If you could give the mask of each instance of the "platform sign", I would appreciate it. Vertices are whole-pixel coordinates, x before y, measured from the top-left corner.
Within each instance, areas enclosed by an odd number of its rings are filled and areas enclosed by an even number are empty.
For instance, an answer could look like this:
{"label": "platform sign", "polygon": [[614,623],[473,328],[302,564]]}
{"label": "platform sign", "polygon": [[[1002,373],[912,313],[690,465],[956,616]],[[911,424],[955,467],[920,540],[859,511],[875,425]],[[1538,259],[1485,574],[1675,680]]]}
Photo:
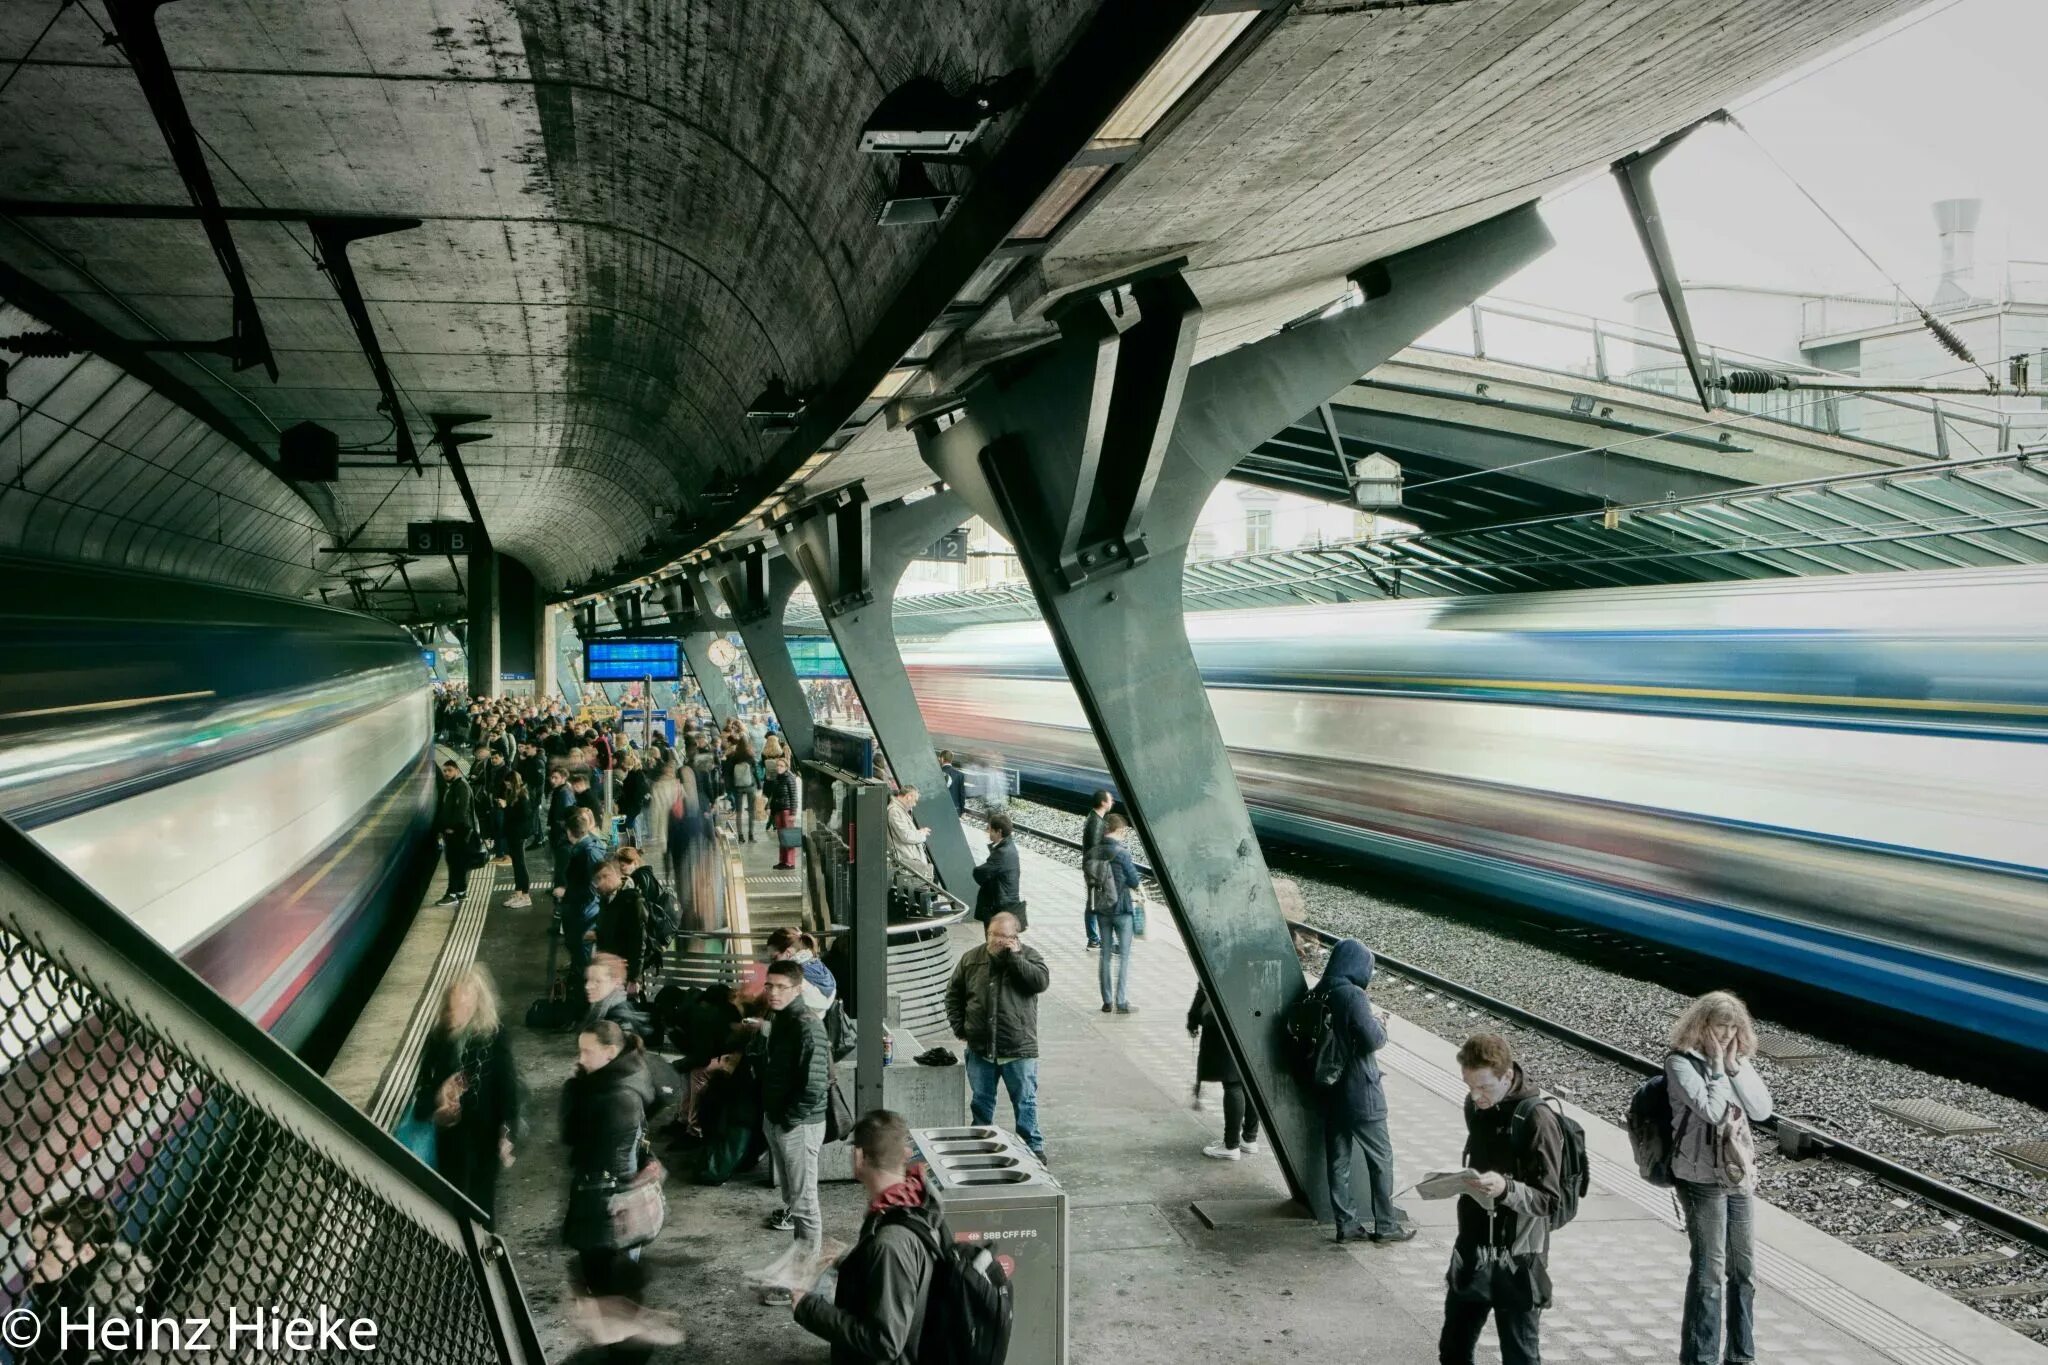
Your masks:
{"label": "platform sign", "polygon": [[827,636],[791,636],[787,640],[790,657],[799,679],[848,679],[849,675],[835,642]]}
{"label": "platform sign", "polygon": [[680,645],[676,639],[586,640],[584,650],[584,679],[590,682],[619,682],[638,681],[645,678],[661,681],[678,681],[681,675]]}
{"label": "platform sign", "polygon": [[423,649],[421,653],[425,665],[430,672],[438,672],[438,652],[433,649]]}

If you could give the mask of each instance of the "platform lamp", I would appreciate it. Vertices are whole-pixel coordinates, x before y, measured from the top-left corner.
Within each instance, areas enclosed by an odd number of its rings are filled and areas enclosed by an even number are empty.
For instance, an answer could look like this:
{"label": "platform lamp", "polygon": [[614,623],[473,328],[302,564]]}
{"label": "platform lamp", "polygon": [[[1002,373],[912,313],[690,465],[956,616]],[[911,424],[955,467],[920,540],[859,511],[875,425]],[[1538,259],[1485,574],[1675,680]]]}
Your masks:
{"label": "platform lamp", "polygon": [[1374,510],[1402,507],[1403,501],[1403,471],[1394,459],[1382,453],[1376,452],[1349,462],[1347,474],[1352,504],[1359,509]]}

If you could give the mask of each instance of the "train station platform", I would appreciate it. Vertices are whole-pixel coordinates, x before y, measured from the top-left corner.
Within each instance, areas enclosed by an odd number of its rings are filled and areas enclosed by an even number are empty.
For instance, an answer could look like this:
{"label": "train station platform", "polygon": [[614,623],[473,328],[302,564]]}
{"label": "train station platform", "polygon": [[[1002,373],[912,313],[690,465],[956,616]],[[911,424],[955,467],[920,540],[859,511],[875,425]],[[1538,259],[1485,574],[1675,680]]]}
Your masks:
{"label": "train station platform", "polygon": [[[1041,1004],[1040,1116],[1052,1171],[1071,1201],[1070,1360],[1175,1365],[1194,1360],[1336,1359],[1416,1365],[1435,1361],[1454,1205],[1401,1198],[1422,1233],[1406,1245],[1334,1244],[1329,1229],[1292,1215],[1278,1167],[1267,1153],[1232,1163],[1201,1155],[1220,1132],[1220,1096],[1209,1086],[1204,1109],[1191,1105],[1194,1047],[1183,1026],[1195,975],[1170,919],[1157,912],[1133,959],[1133,1015],[1100,1014],[1095,955],[1083,947],[1080,873],[1022,843],[1023,892],[1033,911],[1027,941],[1049,961],[1053,981]],[[544,984],[548,907],[508,910],[509,871],[498,868],[440,928],[425,914],[388,980],[394,1000],[372,1008],[334,1071],[335,1082],[383,1121],[392,1110],[371,1059],[397,1052],[416,1034],[399,1002],[469,951],[492,968],[506,1000],[532,1123],[500,1192],[501,1226],[551,1360],[573,1360],[581,1349],[558,1231],[565,1195],[555,1107],[575,1056],[570,1036],[532,1032],[515,1021]],[[1759,1358],[1784,1365],[2048,1365],[2048,1350],[1781,1212],[1758,1210]],[[1575,1108],[1589,1135],[1595,1191],[1553,1249],[1554,1306],[1543,1318],[1544,1359],[1561,1362],[1666,1361],[1675,1358],[1687,1250],[1668,1195],[1636,1178],[1623,1132]],[[763,1181],[745,1175],[720,1188],[670,1186],[668,1227],[646,1254],[649,1305],[675,1313],[689,1339],[653,1358],[735,1364],[826,1361],[826,1347],[795,1326],[787,1309],[758,1304],[746,1276],[781,1252],[789,1238],[760,1226],[773,1200]],[[1458,1166],[1463,1137],[1455,1044],[1396,1017],[1384,1060],[1400,1189],[1427,1171]],[[858,1186],[828,1182],[821,1191],[827,1239],[851,1240],[863,1211]],[[750,877],[770,877],[771,845],[741,848]],[[962,949],[977,940],[973,925],[954,930]],[[1499,1360],[1490,1328],[1480,1358]]]}

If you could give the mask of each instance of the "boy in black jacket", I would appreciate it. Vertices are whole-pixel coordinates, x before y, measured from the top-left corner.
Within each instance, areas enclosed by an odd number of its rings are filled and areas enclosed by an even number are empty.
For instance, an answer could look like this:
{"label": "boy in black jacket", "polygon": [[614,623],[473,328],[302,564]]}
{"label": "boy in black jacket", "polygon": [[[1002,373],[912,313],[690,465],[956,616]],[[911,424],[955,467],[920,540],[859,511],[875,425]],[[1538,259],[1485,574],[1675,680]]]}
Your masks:
{"label": "boy in black jacket", "polygon": [[907,1165],[910,1130],[901,1115],[877,1109],[859,1119],[851,1135],[854,1174],[871,1198],[858,1240],[839,1260],[831,1304],[815,1293],[796,1292],[793,1313],[798,1324],[832,1345],[831,1365],[908,1365],[915,1361],[938,1249],[951,1241],[939,1202],[924,1182],[922,1166]]}

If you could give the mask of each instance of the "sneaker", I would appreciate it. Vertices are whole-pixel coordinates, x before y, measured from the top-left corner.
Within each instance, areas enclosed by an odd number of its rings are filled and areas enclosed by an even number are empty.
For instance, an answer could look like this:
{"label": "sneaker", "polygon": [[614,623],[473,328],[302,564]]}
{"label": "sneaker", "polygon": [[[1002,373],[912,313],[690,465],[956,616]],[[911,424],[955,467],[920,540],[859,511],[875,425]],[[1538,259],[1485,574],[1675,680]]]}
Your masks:
{"label": "sneaker", "polygon": [[1101,1012],[1106,1013],[1112,1013],[1114,1008],[1110,1003],[1105,1002],[1101,1007]]}
{"label": "sneaker", "polygon": [[1088,941],[1085,946],[1087,951],[1098,951],[1100,944],[1096,941]]}
{"label": "sneaker", "polygon": [[494,866],[504,866],[508,867],[512,865],[512,860],[510,855],[502,855],[493,859]]}
{"label": "sneaker", "polygon": [[1245,1154],[1254,1155],[1260,1152],[1259,1143],[1255,1140],[1246,1140],[1240,1144],[1239,1151]]}
{"label": "sneaker", "polygon": [[509,908],[529,908],[533,903],[530,895],[526,893],[516,893],[506,899],[504,905]]}
{"label": "sneaker", "polygon": [[1137,1012],[1137,1006],[1127,1005],[1117,1005],[1116,1012],[1122,1014],[1129,1014]]}
{"label": "sneaker", "polygon": [[436,905],[450,905],[459,903],[463,898],[463,894],[451,891],[445,894],[436,901]]}
{"label": "sneaker", "polygon": [[1240,1149],[1227,1146],[1221,1143],[1217,1143],[1203,1147],[1203,1155],[1207,1157],[1220,1160],[1237,1161],[1241,1159]]}
{"label": "sneaker", "polygon": [[793,1218],[787,1209],[778,1209],[764,1218],[763,1225],[766,1229],[773,1231],[791,1231],[794,1227]]}

